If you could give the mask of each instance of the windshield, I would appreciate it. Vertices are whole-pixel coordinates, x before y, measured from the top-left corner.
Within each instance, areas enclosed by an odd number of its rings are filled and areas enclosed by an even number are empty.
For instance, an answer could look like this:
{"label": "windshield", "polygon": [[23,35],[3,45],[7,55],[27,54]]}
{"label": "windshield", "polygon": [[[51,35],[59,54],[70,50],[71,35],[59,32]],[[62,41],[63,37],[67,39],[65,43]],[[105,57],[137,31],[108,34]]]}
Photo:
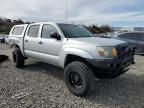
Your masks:
{"label": "windshield", "polygon": [[88,30],[83,27],[78,25],[68,24],[58,24],[58,25],[64,34],[66,38],[74,38],[87,37],[93,37],[93,34],[88,31]]}

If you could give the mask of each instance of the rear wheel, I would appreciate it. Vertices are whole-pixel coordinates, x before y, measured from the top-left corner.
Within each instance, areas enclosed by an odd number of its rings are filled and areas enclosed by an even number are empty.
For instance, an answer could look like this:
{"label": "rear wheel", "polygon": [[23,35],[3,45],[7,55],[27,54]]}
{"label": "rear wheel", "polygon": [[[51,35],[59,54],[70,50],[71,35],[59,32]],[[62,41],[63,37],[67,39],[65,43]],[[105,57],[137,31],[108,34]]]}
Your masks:
{"label": "rear wheel", "polygon": [[24,57],[21,52],[19,48],[15,48],[13,52],[13,60],[15,64],[16,67],[19,68],[23,67],[24,65],[25,58]]}
{"label": "rear wheel", "polygon": [[65,82],[70,92],[72,92],[74,95],[79,96],[84,96],[90,93],[92,93],[94,81],[94,77],[95,78],[93,73],[89,67],[89,66],[82,62],[78,61],[74,62],[73,62],[67,65],[66,69],[65,67],[64,76]]}

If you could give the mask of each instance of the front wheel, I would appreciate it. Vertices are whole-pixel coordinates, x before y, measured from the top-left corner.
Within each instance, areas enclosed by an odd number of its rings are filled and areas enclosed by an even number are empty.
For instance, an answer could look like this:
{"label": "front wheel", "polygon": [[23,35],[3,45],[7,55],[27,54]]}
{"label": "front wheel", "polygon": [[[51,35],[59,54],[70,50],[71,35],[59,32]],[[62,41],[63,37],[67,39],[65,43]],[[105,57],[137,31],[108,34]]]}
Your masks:
{"label": "front wheel", "polygon": [[82,97],[83,96],[87,95],[87,94],[92,92],[93,88],[92,90],[94,82],[94,75],[90,68],[89,67],[89,66],[82,62],[78,61],[74,62],[73,62],[69,64],[68,65],[65,69],[64,72],[64,77],[67,88],[68,86],[69,91],[73,93],[74,95]]}
{"label": "front wheel", "polygon": [[25,61],[24,57],[21,52],[19,48],[15,48],[12,54],[13,54],[13,60],[15,64],[16,67],[19,68],[23,67],[24,65],[24,61]]}

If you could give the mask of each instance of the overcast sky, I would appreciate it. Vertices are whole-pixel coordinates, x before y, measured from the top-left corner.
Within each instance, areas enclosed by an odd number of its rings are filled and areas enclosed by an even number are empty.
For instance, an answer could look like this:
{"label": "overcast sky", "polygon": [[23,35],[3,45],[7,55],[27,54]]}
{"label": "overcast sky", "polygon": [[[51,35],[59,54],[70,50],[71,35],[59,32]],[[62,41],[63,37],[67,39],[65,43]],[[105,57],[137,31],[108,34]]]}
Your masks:
{"label": "overcast sky", "polygon": [[30,21],[34,22],[41,21],[49,21],[64,22],[66,21],[75,23],[88,24],[97,24],[99,25],[108,24],[112,26],[144,26],[144,0],[67,0],[68,8],[67,12],[68,14],[68,20],[66,17],[66,0],[0,0],[0,16],[14,19],[18,19],[19,18],[25,21]]}

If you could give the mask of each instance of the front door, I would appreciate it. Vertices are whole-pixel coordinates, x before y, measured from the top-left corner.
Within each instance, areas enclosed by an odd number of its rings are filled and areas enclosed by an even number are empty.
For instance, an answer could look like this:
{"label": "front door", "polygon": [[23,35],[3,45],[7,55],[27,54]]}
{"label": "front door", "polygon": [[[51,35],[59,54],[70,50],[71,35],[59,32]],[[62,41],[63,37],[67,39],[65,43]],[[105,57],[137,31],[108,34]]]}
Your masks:
{"label": "front door", "polygon": [[52,25],[48,24],[44,24],[41,31],[41,37],[39,41],[39,52],[43,55],[41,59],[42,59],[47,62],[53,64],[59,65],[59,61],[60,57],[59,57],[62,45],[62,40],[58,40],[53,38],[52,39],[50,35],[53,33],[57,32],[58,34],[57,28]]}

